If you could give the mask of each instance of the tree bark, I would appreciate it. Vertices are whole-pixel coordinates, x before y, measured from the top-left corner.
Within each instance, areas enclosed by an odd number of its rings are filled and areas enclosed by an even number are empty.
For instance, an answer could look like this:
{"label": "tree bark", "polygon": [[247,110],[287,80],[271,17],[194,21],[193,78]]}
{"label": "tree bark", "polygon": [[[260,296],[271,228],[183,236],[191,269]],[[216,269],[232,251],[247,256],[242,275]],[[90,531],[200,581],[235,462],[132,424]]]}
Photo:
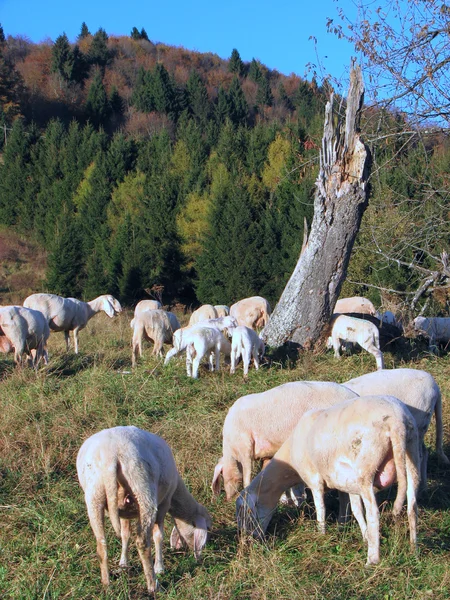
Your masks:
{"label": "tree bark", "polygon": [[368,178],[370,173],[371,159],[370,151],[359,136],[359,124],[364,95],[361,71],[358,66],[352,66],[346,110],[345,124],[338,118],[336,127],[333,112],[333,93],[326,105],[324,131],[320,156],[320,168],[316,184],[314,204],[314,215],[308,240],[267,326],[263,333],[266,343],[273,347],[278,347],[289,341],[295,342],[305,349],[312,348],[329,322],[343,282],[345,278],[353,244],[359,229],[363,213],[368,204]]}

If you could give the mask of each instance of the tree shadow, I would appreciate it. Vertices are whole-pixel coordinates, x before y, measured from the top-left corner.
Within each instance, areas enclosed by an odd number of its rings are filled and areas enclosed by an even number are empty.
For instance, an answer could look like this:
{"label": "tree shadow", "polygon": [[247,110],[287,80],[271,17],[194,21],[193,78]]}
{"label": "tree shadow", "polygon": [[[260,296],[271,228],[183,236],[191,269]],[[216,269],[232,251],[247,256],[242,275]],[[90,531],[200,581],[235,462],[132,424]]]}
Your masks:
{"label": "tree shadow", "polygon": [[268,348],[264,357],[266,364],[268,363],[270,367],[274,364],[280,365],[285,369],[295,368],[300,358],[302,351],[302,347],[297,343],[289,341],[284,344],[284,345],[277,348]]}

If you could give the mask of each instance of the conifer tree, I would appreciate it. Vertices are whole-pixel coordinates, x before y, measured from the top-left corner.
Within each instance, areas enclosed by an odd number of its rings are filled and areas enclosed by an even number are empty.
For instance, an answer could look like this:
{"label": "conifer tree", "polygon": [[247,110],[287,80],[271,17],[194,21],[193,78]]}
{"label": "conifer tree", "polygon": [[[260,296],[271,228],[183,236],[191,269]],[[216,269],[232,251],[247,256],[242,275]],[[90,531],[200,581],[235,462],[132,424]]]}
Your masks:
{"label": "conifer tree", "polygon": [[135,40],[137,40],[141,39],[141,37],[139,31],[136,27],[133,27],[131,33],[130,32],[130,37]]}
{"label": "conifer tree", "polygon": [[191,73],[186,85],[186,89],[189,107],[191,113],[199,124],[205,125],[209,117],[210,110],[210,106],[207,89],[203,81],[197,71],[193,70]]}
{"label": "conifer tree", "polygon": [[243,76],[245,69],[244,64],[241,59],[240,55],[237,49],[233,49],[229,61],[228,68],[229,72],[234,73],[238,76]]}
{"label": "conifer tree", "polygon": [[97,128],[105,123],[109,115],[110,109],[108,100],[103,83],[101,74],[98,69],[95,74],[89,89],[85,107],[87,117]]}
{"label": "conifer tree", "polygon": [[72,50],[72,55],[73,65],[71,75],[71,79],[76,82],[79,83],[83,82],[87,75],[88,65],[85,55],[81,51],[78,45],[75,45]]}
{"label": "conifer tree", "polygon": [[258,88],[256,99],[256,106],[272,106],[273,102],[273,95],[271,91],[270,84],[267,76],[261,76]]}
{"label": "conifer tree", "polygon": [[87,37],[91,34],[85,22],[83,22],[81,26],[80,34],[78,36],[78,40],[81,40]]}
{"label": "conifer tree", "polygon": [[256,83],[259,83],[263,75],[259,62],[253,58],[250,64],[248,75],[249,79]]}
{"label": "conifer tree", "polygon": [[231,120],[235,125],[246,124],[249,111],[248,105],[239,80],[237,76],[235,76],[232,81],[229,91],[228,96],[230,107],[229,115]]}
{"label": "conifer tree", "polygon": [[111,56],[107,44],[108,40],[108,36],[104,29],[100,28],[93,37],[91,45],[89,49],[88,55],[89,59],[92,64],[97,64],[103,68],[109,61]]}
{"label": "conifer tree", "polygon": [[225,122],[226,118],[230,116],[230,112],[231,108],[229,99],[227,93],[222,86],[220,86],[218,92],[217,102],[215,108],[215,113],[218,124],[222,124]]}
{"label": "conifer tree", "polygon": [[175,90],[169,74],[162,63],[157,63],[152,79],[152,88],[155,110],[173,117],[176,109],[175,102]]}
{"label": "conifer tree", "polygon": [[70,45],[66,34],[64,33],[58,37],[52,47],[52,63],[51,68],[52,72],[57,73],[65,80],[71,80],[74,66],[74,59]]}
{"label": "conifer tree", "polygon": [[142,112],[150,112],[155,110],[155,106],[153,94],[153,77],[151,72],[146,70],[142,67],[140,67],[137,73],[136,81],[132,91],[131,101],[132,105]]}
{"label": "conifer tree", "polygon": [[11,226],[17,223],[17,217],[20,205],[23,200],[27,186],[27,178],[29,174],[29,155],[28,138],[25,134],[25,130],[22,118],[16,120],[8,137],[8,142],[4,150],[3,157],[3,164],[0,162],[0,222],[5,225]]}
{"label": "conifer tree", "polygon": [[3,28],[1,24],[0,25],[0,46],[4,44],[6,40]]}
{"label": "conifer tree", "polygon": [[148,35],[145,29],[141,27],[140,38],[144,40],[149,41]]}

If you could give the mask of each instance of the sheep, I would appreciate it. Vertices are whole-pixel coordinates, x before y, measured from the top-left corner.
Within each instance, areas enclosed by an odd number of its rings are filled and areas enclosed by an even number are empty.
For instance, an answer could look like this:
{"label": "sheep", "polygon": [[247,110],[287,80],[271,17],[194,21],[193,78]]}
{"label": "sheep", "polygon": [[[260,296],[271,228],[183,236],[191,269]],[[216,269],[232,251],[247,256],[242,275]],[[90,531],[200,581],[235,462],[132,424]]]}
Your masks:
{"label": "sheep", "polygon": [[419,332],[429,338],[429,348],[430,352],[437,353],[438,349],[437,344],[440,343],[448,344],[450,340],[450,318],[442,317],[424,317],[420,316],[415,318],[413,322],[415,331]]}
{"label": "sheep", "polygon": [[434,411],[436,423],[436,450],[439,461],[444,464],[449,464],[450,462],[443,450],[443,433],[441,393],[439,387],[432,376],[427,371],[403,368],[399,369],[377,371],[350,380],[342,384],[361,396],[375,394],[388,394],[396,397],[406,404],[416,422],[419,436],[421,457],[421,464],[420,469],[422,490],[426,490],[427,474],[427,465],[428,451],[423,441]]}
{"label": "sheep", "polygon": [[214,307],[217,313],[218,318],[228,316],[230,313],[230,309],[228,306],[224,305],[215,305]]}
{"label": "sheep", "polygon": [[132,367],[136,366],[137,358],[142,356],[142,342],[143,338],[154,342],[154,346],[152,352],[153,355],[163,356],[163,343],[172,343],[173,337],[173,331],[170,319],[166,311],[158,309],[144,311],[136,317],[131,322],[133,328],[132,351]]}
{"label": "sheep", "polygon": [[377,365],[377,369],[384,369],[384,361],[382,352],[380,351],[379,334],[378,328],[372,322],[359,319],[345,315],[340,315],[334,321],[331,335],[335,358],[340,358],[340,347],[342,342],[346,342],[357,343],[375,357]]}
{"label": "sheep", "polygon": [[287,488],[300,482],[311,489],[316,510],[319,531],[325,534],[325,516],[324,493],[326,489],[335,489],[349,494],[353,512],[360,527],[363,538],[368,542],[367,565],[377,564],[379,560],[379,511],[374,493],[398,481],[398,490],[393,509],[394,516],[398,516],[407,497],[411,549],[416,549],[417,511],[416,495],[419,483],[419,444],[417,428],[414,419],[406,406],[395,397],[382,395],[351,399],[326,409],[312,410],[303,415],[291,435],[267,466],[240,495],[236,502],[236,514],[239,529],[247,531],[260,538],[267,528],[281,492]]}
{"label": "sheep", "polygon": [[[146,580],[148,591],[152,594],[158,587],[155,575],[164,571],[162,547],[164,518],[167,512],[173,517],[175,526],[170,537],[171,547],[180,548],[184,542],[193,550],[195,558],[199,559],[207,538],[207,532],[211,525],[211,519],[206,509],[193,498],[179,475],[171,450],[165,441],[158,436],[133,426],[119,426],[97,432],[85,441],[78,452],[76,464],[79,481],[84,493],[89,520],[97,542],[97,553],[100,563],[102,585],[109,586],[109,577],[104,520],[104,514],[107,509],[116,535],[122,539],[120,567],[128,568],[128,550],[130,534],[130,519],[137,519],[136,543]],[[151,561],[150,537],[152,533],[155,546],[155,566]]]}
{"label": "sheep", "polygon": [[159,301],[155,300],[141,300],[136,306],[134,311],[134,315],[135,317],[147,310],[154,310],[161,309],[162,307],[161,303]]}
{"label": "sheep", "polygon": [[64,330],[67,352],[70,346],[69,332],[73,330],[74,345],[75,353],[78,354],[78,332],[85,327],[90,319],[102,310],[111,318],[122,311],[120,303],[112,295],[102,295],[87,303],[73,298],[65,298],[54,294],[38,293],[27,297],[23,303],[24,307],[30,308],[42,312],[47,320],[51,331],[59,332]]}
{"label": "sheep", "polygon": [[231,366],[230,373],[234,375],[237,362],[242,355],[243,363],[244,377],[247,377],[251,359],[253,358],[255,367],[255,369],[259,370],[259,360],[263,357],[265,350],[265,345],[263,341],[254,330],[244,326],[239,326],[232,329],[231,356]]}
{"label": "sheep", "polygon": [[203,305],[193,312],[190,318],[189,322],[189,326],[191,326],[206,320],[218,318],[218,314],[214,306],[207,304]]}
{"label": "sheep", "polygon": [[239,326],[246,326],[252,329],[261,328],[265,327],[268,323],[271,312],[271,308],[269,302],[265,299],[259,296],[256,296],[243,299],[234,304],[230,308],[230,314],[236,318]]}
{"label": "sheep", "polygon": [[357,296],[356,297],[342,298],[337,301],[334,309],[334,313],[337,314],[353,313],[368,314],[376,317],[377,312],[372,302],[366,298]]}
{"label": "sheep", "polygon": [[231,351],[231,347],[230,343],[219,330],[214,327],[195,327],[188,332],[185,339],[187,343],[186,348],[186,368],[188,377],[198,378],[198,370],[201,359],[205,356],[209,356],[210,371],[214,371],[214,357],[215,359],[215,370],[220,371],[220,354],[221,352],[229,356]]}
{"label": "sheep", "polygon": [[50,332],[48,322],[41,312],[26,307],[10,305],[8,306],[0,307],[0,352],[6,353],[14,351],[14,359],[16,364],[20,366],[24,354],[31,357],[32,365],[36,370],[42,357],[46,365],[48,364],[47,343]]}
{"label": "sheep", "polygon": [[203,327],[215,328],[222,332],[231,331],[237,324],[237,320],[230,316],[229,316],[206,320],[194,325],[181,328],[173,335],[173,348],[167,353],[164,364],[167,365],[170,360],[175,356],[186,349],[188,342],[188,335],[194,328]]}
{"label": "sheep", "polygon": [[241,397],[230,407],[223,425],[223,451],[222,456],[216,466],[211,486],[214,494],[219,494],[221,489],[220,475],[223,475],[224,485],[227,500],[231,500],[239,491],[241,485],[248,486],[251,480],[252,460],[272,458],[291,433],[301,416],[309,409],[327,407],[356,396],[356,394],[348,388],[335,383],[308,381],[299,381],[281,385],[261,393],[252,394]]}

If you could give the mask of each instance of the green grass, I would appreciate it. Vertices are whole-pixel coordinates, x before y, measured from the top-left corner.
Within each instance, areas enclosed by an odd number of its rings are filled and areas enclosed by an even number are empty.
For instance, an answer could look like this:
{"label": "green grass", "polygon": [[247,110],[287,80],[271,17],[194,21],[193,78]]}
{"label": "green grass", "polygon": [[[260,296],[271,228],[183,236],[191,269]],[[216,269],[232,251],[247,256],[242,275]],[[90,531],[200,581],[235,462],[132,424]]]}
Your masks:
{"label": "green grass", "polygon": [[[75,457],[82,442],[92,433],[106,427],[132,424],[163,436],[172,448],[179,469],[194,496],[206,506],[213,516],[213,528],[201,562],[196,563],[191,553],[170,550],[167,538],[165,546],[166,571],[160,578],[162,598],[247,599],[251,600],[304,598],[361,599],[408,599],[447,598],[450,594],[450,488],[447,471],[439,469],[434,451],[434,421],[425,440],[431,449],[428,499],[419,503],[419,553],[415,556],[409,551],[406,519],[395,525],[390,518],[390,496],[381,498],[381,564],[370,569],[365,569],[366,550],[355,522],[340,530],[335,521],[337,499],[332,493],[327,501],[329,519],[326,536],[317,534],[312,501],[299,508],[280,507],[271,523],[266,541],[262,545],[237,538],[233,503],[227,503],[223,496],[214,500],[209,487],[216,462],[221,455],[221,428],[228,408],[241,395],[261,391],[288,381],[305,379],[341,382],[374,369],[374,359],[365,352],[335,361],[331,354],[307,354],[287,359],[277,353],[257,372],[252,369],[246,384],[240,371],[232,377],[227,370],[211,374],[202,368],[199,381],[187,379],[183,359],[174,360],[165,368],[161,359],[152,358],[148,347],[135,372],[131,372],[131,331],[127,314],[111,321],[104,315],[96,317],[80,335],[80,355],[65,354],[63,334],[52,334],[49,342],[50,364],[37,372],[13,367],[11,355],[0,358],[0,517],[0,597],[13,599],[112,598],[117,599],[140,598],[145,595],[145,581],[135,547],[130,554],[132,567],[128,573],[117,572],[120,547],[108,522],[108,548],[113,579],[108,593],[102,590],[95,546],[75,468]],[[450,410],[449,356],[437,358],[416,350],[414,360],[386,352],[385,358],[388,368],[409,366],[431,372],[443,392],[447,453]]]}

